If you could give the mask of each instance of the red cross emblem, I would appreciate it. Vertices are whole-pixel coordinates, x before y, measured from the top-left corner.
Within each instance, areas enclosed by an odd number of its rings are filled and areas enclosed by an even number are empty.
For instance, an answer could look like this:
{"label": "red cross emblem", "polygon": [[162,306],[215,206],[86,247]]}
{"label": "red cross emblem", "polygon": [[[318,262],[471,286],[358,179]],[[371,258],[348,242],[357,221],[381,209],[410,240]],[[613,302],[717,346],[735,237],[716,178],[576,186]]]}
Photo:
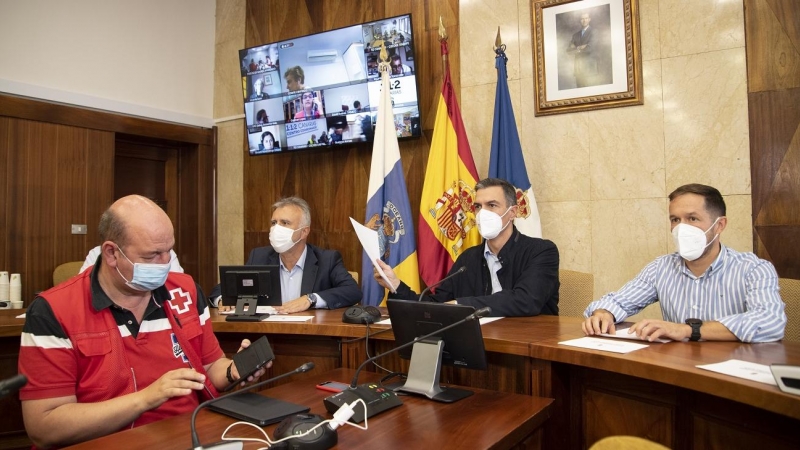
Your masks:
{"label": "red cross emblem", "polygon": [[171,298],[169,304],[170,308],[176,311],[176,313],[180,315],[189,311],[189,307],[192,303],[192,299],[190,293],[183,291],[180,287],[169,291]]}

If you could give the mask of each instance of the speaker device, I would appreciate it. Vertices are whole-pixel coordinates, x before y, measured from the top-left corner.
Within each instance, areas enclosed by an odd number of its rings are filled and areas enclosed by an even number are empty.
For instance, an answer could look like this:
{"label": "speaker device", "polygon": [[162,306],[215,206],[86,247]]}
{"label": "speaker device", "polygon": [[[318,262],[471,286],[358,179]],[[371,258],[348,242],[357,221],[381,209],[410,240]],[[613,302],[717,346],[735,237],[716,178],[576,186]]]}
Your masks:
{"label": "speaker device", "polygon": [[377,307],[371,306],[366,306],[356,305],[347,308],[344,312],[342,317],[343,323],[360,324],[371,324],[380,319],[381,317],[381,312]]}

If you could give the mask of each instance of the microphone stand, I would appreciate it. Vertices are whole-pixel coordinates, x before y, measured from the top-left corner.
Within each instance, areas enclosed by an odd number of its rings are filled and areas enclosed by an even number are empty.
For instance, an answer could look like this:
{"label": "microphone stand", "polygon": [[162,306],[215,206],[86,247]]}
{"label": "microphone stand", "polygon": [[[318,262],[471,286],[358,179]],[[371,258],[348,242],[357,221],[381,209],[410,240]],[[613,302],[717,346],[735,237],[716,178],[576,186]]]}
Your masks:
{"label": "microphone stand", "polygon": [[191,418],[191,429],[192,449],[197,450],[216,448],[223,448],[232,444],[231,442],[224,442],[213,444],[209,447],[203,447],[200,442],[196,427],[196,416],[200,410],[224,398],[242,394],[267,384],[295,374],[307,372],[313,369],[315,365],[313,362],[307,362],[294,370],[277,376],[270,379],[253,384],[245,388],[203,402],[198,405],[193,412]]}
{"label": "microphone stand", "polygon": [[10,394],[17,391],[23,387],[27,384],[28,380],[26,376],[21,374],[19,374],[12,377],[2,381],[0,381],[0,399],[5,397]]}
{"label": "microphone stand", "polygon": [[444,282],[466,271],[466,266],[463,266],[455,272],[447,276],[435,283],[425,288],[420,295],[418,299],[421,302],[424,295],[432,289],[432,288],[440,286]]}
{"label": "microphone stand", "polygon": [[[324,405],[329,412],[333,413],[346,404],[352,405],[357,400],[363,400],[366,407],[363,414],[360,409],[355,410],[351,420],[357,423],[363,422],[365,417],[368,418],[394,407],[402,405],[402,402],[391,389],[379,387],[373,383],[368,383],[358,386],[358,378],[361,370],[368,364],[380,358],[403,349],[469,321],[488,315],[492,311],[488,306],[476,311],[463,319],[387,351],[367,359],[358,367],[348,389],[328,397],[324,399]],[[450,388],[443,392],[453,395],[433,396],[423,392],[407,389],[407,391],[423,394],[435,400],[451,402],[469,396],[473,392]],[[437,346],[440,350],[442,344],[440,340]],[[438,376],[438,364],[436,373]],[[412,363],[414,358],[412,354]]]}

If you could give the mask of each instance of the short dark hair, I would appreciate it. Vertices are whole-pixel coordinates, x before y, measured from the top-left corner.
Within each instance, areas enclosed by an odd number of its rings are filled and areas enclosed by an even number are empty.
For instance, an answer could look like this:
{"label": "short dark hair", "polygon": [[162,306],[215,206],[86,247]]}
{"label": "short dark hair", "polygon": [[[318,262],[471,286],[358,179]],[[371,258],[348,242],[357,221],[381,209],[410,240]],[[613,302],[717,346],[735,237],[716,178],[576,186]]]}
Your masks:
{"label": "short dark hair", "polygon": [[272,138],[273,142],[273,146],[274,146],[276,141],[274,135],[269,131],[265,131],[267,132],[262,133],[261,139],[262,145],[265,138],[265,137],[269,136]]}
{"label": "short dark hair", "polygon": [[670,202],[680,196],[687,194],[693,194],[701,196],[704,198],[705,208],[708,213],[713,216],[720,217],[726,215],[726,206],[723,198],[720,192],[715,188],[710,186],[699,184],[689,184],[678,187],[669,196]]}
{"label": "short dark hair", "polygon": [[299,66],[295,66],[288,68],[284,74],[284,79],[291,75],[295,79],[301,83],[304,83],[304,73],[303,69]]}
{"label": "short dark hair", "polygon": [[477,183],[475,187],[476,191],[490,187],[498,186],[502,188],[504,196],[506,200],[506,206],[509,207],[517,205],[516,194],[516,188],[509,182],[503,179],[497,178],[485,178]]}
{"label": "short dark hair", "polygon": [[113,212],[111,208],[108,208],[102,215],[98,226],[98,230],[102,241],[111,241],[115,243],[120,247],[126,246],[128,242],[126,231],[126,227],[124,223],[117,214]]}

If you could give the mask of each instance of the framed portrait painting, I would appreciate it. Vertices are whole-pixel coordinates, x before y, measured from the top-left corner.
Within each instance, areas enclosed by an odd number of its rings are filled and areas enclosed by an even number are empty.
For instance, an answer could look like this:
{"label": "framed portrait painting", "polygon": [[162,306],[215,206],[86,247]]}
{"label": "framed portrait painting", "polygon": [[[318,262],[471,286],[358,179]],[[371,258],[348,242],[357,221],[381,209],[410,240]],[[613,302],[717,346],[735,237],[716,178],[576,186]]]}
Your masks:
{"label": "framed portrait painting", "polygon": [[624,106],[639,105],[643,104],[638,7],[638,0],[532,0],[533,48],[535,74],[534,78],[535,116]]}

